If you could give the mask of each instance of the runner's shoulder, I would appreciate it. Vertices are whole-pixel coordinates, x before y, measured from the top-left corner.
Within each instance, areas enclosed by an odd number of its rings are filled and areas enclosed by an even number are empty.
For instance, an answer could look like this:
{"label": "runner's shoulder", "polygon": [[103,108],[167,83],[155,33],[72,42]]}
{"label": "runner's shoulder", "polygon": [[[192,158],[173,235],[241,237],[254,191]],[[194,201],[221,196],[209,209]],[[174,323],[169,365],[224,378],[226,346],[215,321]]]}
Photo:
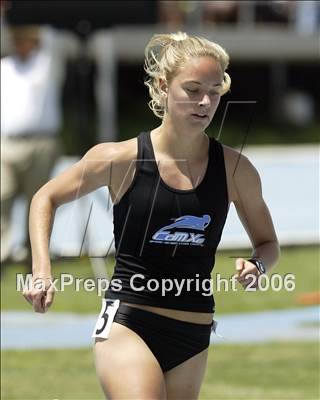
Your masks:
{"label": "runner's shoulder", "polygon": [[232,176],[232,181],[235,181],[244,186],[248,187],[256,185],[260,185],[260,177],[258,172],[256,168],[247,156],[243,154],[240,150],[235,149],[225,145],[223,145],[224,154],[225,162],[226,172],[231,178]]}
{"label": "runner's shoulder", "polygon": [[236,168],[239,172],[245,173],[249,173],[255,171],[255,167],[254,166],[246,155],[245,155],[239,150],[230,147],[226,145],[222,145],[224,153],[224,157],[226,169],[233,174]]}
{"label": "runner's shoulder", "polygon": [[130,162],[137,158],[137,137],[118,142],[106,142],[100,143],[92,147],[84,156],[84,160],[99,161],[109,161],[113,163],[121,163]]}

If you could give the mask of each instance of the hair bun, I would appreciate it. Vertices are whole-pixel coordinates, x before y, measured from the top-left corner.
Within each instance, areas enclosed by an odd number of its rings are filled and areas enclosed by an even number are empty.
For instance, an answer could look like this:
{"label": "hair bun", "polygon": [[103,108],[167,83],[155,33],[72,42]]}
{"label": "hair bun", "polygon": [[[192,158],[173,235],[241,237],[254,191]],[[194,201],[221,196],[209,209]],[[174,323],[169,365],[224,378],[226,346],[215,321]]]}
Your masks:
{"label": "hair bun", "polygon": [[188,38],[188,35],[184,32],[178,31],[180,32],[172,33],[170,36],[171,39],[175,41],[182,41]]}

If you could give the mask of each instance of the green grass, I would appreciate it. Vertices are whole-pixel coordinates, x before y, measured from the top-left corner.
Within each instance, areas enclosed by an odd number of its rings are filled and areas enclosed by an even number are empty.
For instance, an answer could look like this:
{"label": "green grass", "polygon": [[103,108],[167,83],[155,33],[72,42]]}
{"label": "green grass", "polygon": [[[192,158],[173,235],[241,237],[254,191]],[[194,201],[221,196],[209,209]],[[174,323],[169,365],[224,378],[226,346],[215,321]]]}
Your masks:
{"label": "green grass", "polygon": [[[200,399],[208,399],[287,400],[318,399],[320,395],[318,378],[319,366],[319,347],[317,343],[272,343],[255,345],[222,345],[210,347],[207,372],[202,389]],[[96,377],[91,349],[2,351],[2,399],[43,399],[80,399],[103,399],[103,395]],[[281,274],[294,273],[296,280],[296,289],[292,292],[281,291],[277,292],[268,291],[252,293],[246,292],[238,286],[238,292],[215,292],[216,306],[219,314],[235,312],[290,308],[297,306],[297,296],[302,293],[319,290],[319,251],[315,246],[283,248],[280,262],[272,272]],[[57,293],[52,311],[65,312],[97,313],[100,308],[100,299],[95,292],[76,291],[71,286],[64,291]],[[15,289],[15,277],[17,272],[26,272],[22,265],[10,265],[1,281],[2,310],[30,310],[30,306]],[[56,277],[63,273],[71,273],[80,278],[93,278],[89,259],[84,257],[80,259],[53,262],[53,270]],[[234,272],[234,256],[246,255],[246,251],[226,251],[218,253],[214,271],[224,277],[230,277]],[[107,270],[111,277],[114,263],[113,257],[107,260]]]}
{"label": "green grass", "polygon": [[[299,294],[310,292],[319,291],[320,276],[319,249],[313,245],[306,247],[288,247],[282,249],[279,263],[268,275],[278,274],[283,277],[287,274],[294,274],[295,282],[295,290],[291,291],[287,291],[283,289],[279,291],[273,291],[270,289],[266,291],[246,292],[239,284],[235,287],[239,290],[230,292],[221,291],[215,293],[216,309],[219,313],[248,312],[272,309],[279,309],[290,308],[299,306],[298,299]],[[221,276],[230,277],[234,272],[234,258],[228,258],[229,256],[246,255],[246,251],[239,251],[235,252],[223,252],[218,259],[215,270],[216,273],[221,273]]]}
{"label": "green grass", "polygon": [[[273,343],[261,345],[223,345],[210,347],[207,370],[201,392],[200,399],[228,399],[280,400],[316,399],[320,397],[317,371],[319,371],[319,346],[315,343]],[[74,350],[4,351],[2,355],[2,400],[53,399],[89,399],[103,399],[103,395],[96,377],[91,349]]]}
{"label": "green grass", "polygon": [[[91,313],[100,310],[101,304],[101,300],[96,291],[85,291],[82,285],[79,286],[80,290],[76,291],[74,285],[66,287],[64,291],[56,292],[55,299],[51,310],[59,312]],[[5,275],[2,280],[1,285],[1,297],[2,309],[30,310],[30,306],[24,299],[21,293],[16,290],[16,274],[21,273],[26,273],[26,268],[22,265],[13,264],[15,265],[8,266]],[[53,277],[60,278],[62,274],[72,274],[74,278],[88,278],[93,279],[93,274],[90,261],[87,257],[76,259],[70,259],[62,261],[57,261],[52,263]],[[107,261],[107,270],[110,277],[113,270],[114,260],[110,258]]]}
{"label": "green grass", "polygon": [[319,370],[319,345],[315,343],[272,343],[257,345],[235,345],[211,347],[207,370],[206,378],[201,391],[200,399],[242,399],[267,400],[275,399],[279,400],[290,399],[318,399],[320,395],[318,374]]}
{"label": "green grass", "polygon": [[2,352],[2,391],[1,399],[17,399],[21,400],[34,399],[104,399],[97,380],[95,373],[92,350],[90,349],[64,350],[58,350],[18,351],[11,350]]}
{"label": "green grass", "polygon": [[[293,273],[295,277],[296,288],[291,293],[283,289],[277,293],[271,290],[264,292],[245,292],[240,285],[236,286],[237,291],[215,291],[216,309],[218,313],[227,313],[290,308],[298,306],[297,298],[300,293],[319,291],[319,250],[314,246],[307,247],[290,247],[282,249],[282,254],[279,264],[270,272],[282,275]],[[59,312],[64,311],[84,313],[96,313],[100,308],[100,298],[95,291],[87,292],[80,285],[80,291],[75,291],[73,285],[64,290],[56,293],[55,300],[51,310]],[[15,285],[16,273],[25,272],[25,267],[17,265],[12,265],[7,268],[6,273],[1,282],[1,289],[2,309],[30,310],[30,306],[23,298],[20,292],[16,292]],[[54,277],[59,277],[61,273],[72,273],[75,277],[84,278],[92,278],[93,274],[89,260],[85,257],[80,259],[52,262]],[[220,273],[222,278],[229,278],[235,271],[234,265],[235,259],[229,257],[239,255],[249,255],[248,250],[240,251],[226,251],[218,253],[213,276],[215,282],[215,273]],[[114,259],[110,257],[107,261],[107,268],[110,278],[113,270]]]}

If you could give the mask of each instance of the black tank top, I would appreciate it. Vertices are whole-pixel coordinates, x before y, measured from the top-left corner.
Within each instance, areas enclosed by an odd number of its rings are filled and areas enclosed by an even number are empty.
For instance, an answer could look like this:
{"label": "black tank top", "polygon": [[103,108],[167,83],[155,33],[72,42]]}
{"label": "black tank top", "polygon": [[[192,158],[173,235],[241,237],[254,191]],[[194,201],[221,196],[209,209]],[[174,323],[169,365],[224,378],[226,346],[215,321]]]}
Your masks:
{"label": "black tank top", "polygon": [[106,298],[118,298],[123,301],[180,310],[202,312],[214,312],[214,299],[212,293],[211,273],[215,262],[215,254],[227,216],[229,206],[223,150],[222,146],[215,138],[209,138],[209,157],[206,171],[202,180],[194,189],[184,190],[172,188],[165,183],[160,176],[149,132],[141,132],[138,137],[138,152],[134,177],[130,186],[119,202],[113,206],[115,253],[116,263],[114,273],[109,287],[105,294]]}

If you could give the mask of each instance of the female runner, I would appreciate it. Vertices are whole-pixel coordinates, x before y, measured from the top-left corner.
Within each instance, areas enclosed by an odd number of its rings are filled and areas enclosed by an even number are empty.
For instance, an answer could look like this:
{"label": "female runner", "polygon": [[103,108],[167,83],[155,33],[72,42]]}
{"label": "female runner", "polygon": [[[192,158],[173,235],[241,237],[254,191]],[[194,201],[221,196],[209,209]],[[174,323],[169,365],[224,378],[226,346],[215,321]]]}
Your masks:
{"label": "female runner", "polygon": [[[208,289],[216,251],[231,202],[233,202],[252,243],[252,257],[248,260],[239,257],[235,262],[236,278],[245,287],[255,279],[274,266],[279,258],[279,245],[268,209],[263,199],[260,178],[255,168],[245,156],[208,136],[205,131],[211,122],[222,96],[229,90],[231,80],[226,71],[229,61],[228,55],[221,46],[205,39],[179,32],[172,34],[159,34],[152,37],[145,50],[146,82],[151,98],[149,105],[162,122],[157,128],[141,133],[137,137],[121,142],[99,144],[90,149],[80,161],[42,187],[33,198],[30,210],[30,232],[33,262],[33,281],[40,279],[46,282],[45,287],[26,290],[23,294],[37,312],[45,312],[53,302],[54,288],[49,284],[52,277],[48,245],[56,207],[104,186],[108,187],[113,204],[116,257],[115,271],[105,297],[100,315],[94,330],[96,371],[106,397],[112,399],[194,399],[198,397],[206,366],[210,336],[213,326],[214,298]],[[257,286],[257,278],[252,285]]]}

